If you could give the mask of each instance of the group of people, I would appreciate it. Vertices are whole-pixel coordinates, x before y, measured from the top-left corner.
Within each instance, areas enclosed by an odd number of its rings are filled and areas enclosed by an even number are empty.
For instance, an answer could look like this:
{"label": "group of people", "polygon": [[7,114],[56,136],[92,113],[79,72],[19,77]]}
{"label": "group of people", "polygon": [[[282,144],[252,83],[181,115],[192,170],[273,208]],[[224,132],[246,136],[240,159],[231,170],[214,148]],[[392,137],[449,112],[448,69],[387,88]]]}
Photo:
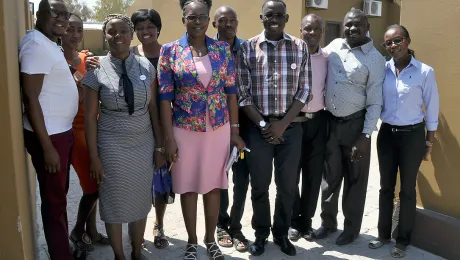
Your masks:
{"label": "group of people", "polygon": [[[320,47],[324,27],[322,18],[312,13],[302,19],[300,29],[302,40],[284,32],[289,17],[284,0],[265,0],[260,17],[264,31],[246,41],[237,37],[238,17],[233,7],[223,6],[217,9],[212,24],[218,32],[214,39],[206,35],[210,20],[211,0],[180,0],[185,34],[178,40],[162,45],[158,41],[162,25],[159,12],[151,9],[139,9],[130,18],[119,14],[109,15],[104,22],[103,33],[110,52],[100,60],[87,51],[75,51],[82,40],[83,22],[77,15],[71,14],[61,0],[41,0],[38,10],[36,28],[28,32],[19,47],[19,52],[24,108],[24,140],[37,174],[42,202],[41,210],[45,235],[51,259],[73,259],[68,236],[77,251],[91,251],[94,244],[111,245],[117,260],[124,260],[121,225],[128,222],[132,248],[131,259],[140,259],[147,214],[155,205],[154,244],[159,249],[169,245],[163,226],[166,205],[174,202],[175,194],[180,194],[182,211],[188,237],[184,260],[196,260],[198,239],[196,230],[198,193],[203,195],[205,222],[204,244],[211,260],[225,259],[218,245],[259,256],[263,254],[271,231],[274,243],[287,255],[296,255],[296,248],[290,241],[322,239],[337,231],[338,197],[343,182],[342,208],[345,218],[343,231],[336,241],[338,245],[348,245],[358,237],[361,228],[369,174],[371,139],[379,118],[383,121],[378,134],[377,143],[381,180],[379,207],[378,237],[368,243],[374,250],[391,241],[393,202],[398,169],[401,177],[401,205],[395,245],[391,253],[393,257],[404,257],[414,227],[416,195],[415,190],[418,169],[423,159],[429,156],[438,122],[439,97],[433,69],[416,59],[409,47],[411,41],[408,30],[399,24],[388,27],[382,44],[391,57],[387,62],[377,50],[372,40],[366,36],[370,27],[366,14],[355,8],[345,15],[343,23],[344,38],[336,39],[324,48]],[[70,164],[77,172],[83,192],[75,226],[69,236],[66,206]],[[253,210],[252,223],[256,239],[251,245],[242,232],[241,222],[249,183]],[[225,169],[232,146],[247,152],[233,166],[233,203],[229,215],[228,174]],[[274,220],[271,224],[269,196],[273,167],[276,190]],[[312,223],[320,191],[322,225],[315,232]],[[108,236],[98,232],[96,226],[97,200]],[[141,45],[130,47],[135,33]]]}

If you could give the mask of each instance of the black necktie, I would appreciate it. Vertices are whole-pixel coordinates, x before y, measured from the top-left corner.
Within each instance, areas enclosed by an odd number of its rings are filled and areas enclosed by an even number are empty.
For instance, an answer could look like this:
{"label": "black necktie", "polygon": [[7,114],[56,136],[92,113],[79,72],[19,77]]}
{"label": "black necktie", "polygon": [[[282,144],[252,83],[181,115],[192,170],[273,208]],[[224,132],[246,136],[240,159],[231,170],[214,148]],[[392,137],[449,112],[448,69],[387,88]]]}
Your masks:
{"label": "black necktie", "polygon": [[127,102],[129,111],[129,115],[132,115],[134,111],[134,92],[132,83],[128,76],[125,62],[123,59],[122,64],[122,73],[120,79],[120,84],[123,88],[124,95],[125,97],[125,101]]}

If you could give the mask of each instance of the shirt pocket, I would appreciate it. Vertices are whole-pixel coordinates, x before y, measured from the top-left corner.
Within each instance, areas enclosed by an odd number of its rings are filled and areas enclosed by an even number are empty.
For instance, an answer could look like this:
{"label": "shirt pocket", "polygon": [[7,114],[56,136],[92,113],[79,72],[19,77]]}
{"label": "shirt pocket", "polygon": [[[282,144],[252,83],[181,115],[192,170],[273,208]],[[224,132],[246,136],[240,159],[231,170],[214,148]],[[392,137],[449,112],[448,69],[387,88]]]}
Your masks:
{"label": "shirt pocket", "polygon": [[343,61],[343,63],[344,69],[347,75],[348,81],[351,84],[357,87],[364,88],[365,88],[367,84],[367,80],[368,72],[367,68],[361,64],[359,62],[352,59],[348,59],[350,60]]}
{"label": "shirt pocket", "polygon": [[404,109],[411,118],[415,118],[419,115],[422,108],[423,101],[422,92],[422,87],[421,89],[422,83],[420,77],[409,76],[411,77],[403,79],[398,82],[398,91],[400,106],[400,108]]}

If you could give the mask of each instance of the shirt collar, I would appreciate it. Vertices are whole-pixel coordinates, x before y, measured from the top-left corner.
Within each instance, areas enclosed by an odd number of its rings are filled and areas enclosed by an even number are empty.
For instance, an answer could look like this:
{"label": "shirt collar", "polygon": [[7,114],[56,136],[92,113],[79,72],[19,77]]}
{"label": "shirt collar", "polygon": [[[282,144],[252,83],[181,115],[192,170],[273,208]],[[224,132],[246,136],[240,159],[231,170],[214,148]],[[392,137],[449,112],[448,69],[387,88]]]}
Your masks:
{"label": "shirt collar", "polygon": [[[421,62],[417,60],[417,59],[412,56],[411,55],[411,60],[408,66],[409,67],[410,65],[414,66],[418,68],[421,68]],[[391,60],[386,62],[386,66],[394,72],[395,72],[395,70],[394,59],[392,58]]]}
{"label": "shirt collar", "polygon": [[[238,50],[241,45],[243,41],[242,39],[236,36],[235,37],[234,42],[232,48],[232,49],[234,52],[238,51]],[[219,35],[218,32],[214,38],[214,40],[218,41],[219,39]]]}
{"label": "shirt collar", "polygon": [[323,51],[321,47],[319,45],[318,51],[315,53],[311,53],[310,56],[313,57],[318,56],[323,54]]}
{"label": "shirt collar", "polygon": [[[185,34],[178,40],[178,44],[184,48],[189,46],[188,40],[187,37],[187,33],[183,33]],[[206,35],[206,44],[208,48],[213,44],[214,44],[214,40]]]}
{"label": "shirt collar", "polygon": [[369,40],[370,41],[360,46],[353,48],[350,47],[346,41],[346,39],[343,39],[342,45],[342,49],[348,49],[353,50],[351,49],[356,49],[360,48],[365,54],[369,53],[370,50],[374,47],[372,39],[368,38]]}
{"label": "shirt collar", "polygon": [[[265,36],[265,30],[259,35],[258,40],[258,44],[261,44],[263,42],[268,42],[268,41]],[[288,34],[284,33],[283,34],[283,38],[280,40],[293,41],[291,37]]]}

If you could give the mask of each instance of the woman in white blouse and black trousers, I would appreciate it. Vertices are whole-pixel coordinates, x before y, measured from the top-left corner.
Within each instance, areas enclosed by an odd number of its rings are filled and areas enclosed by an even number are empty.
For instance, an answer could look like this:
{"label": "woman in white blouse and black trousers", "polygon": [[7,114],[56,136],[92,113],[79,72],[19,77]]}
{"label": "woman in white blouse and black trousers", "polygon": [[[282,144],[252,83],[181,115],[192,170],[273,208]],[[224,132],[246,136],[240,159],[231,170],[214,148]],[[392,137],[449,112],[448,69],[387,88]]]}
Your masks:
{"label": "woman in white blouse and black trousers", "polygon": [[437,130],[439,109],[439,96],[433,68],[415,59],[414,52],[408,48],[411,41],[409,34],[406,28],[400,25],[392,25],[387,30],[384,37],[385,41],[383,45],[393,58],[386,63],[386,74],[383,89],[384,104],[381,116],[383,123],[378,134],[377,147],[381,179],[381,185],[379,201],[379,220],[378,224],[379,236],[368,244],[370,248],[376,249],[391,241],[391,235],[393,204],[398,169],[399,169],[401,182],[399,223],[397,229],[396,243],[390,255],[395,258],[405,257],[405,249],[409,244],[414,225],[416,208],[416,178],[422,160],[427,160],[433,146],[435,131]]}

